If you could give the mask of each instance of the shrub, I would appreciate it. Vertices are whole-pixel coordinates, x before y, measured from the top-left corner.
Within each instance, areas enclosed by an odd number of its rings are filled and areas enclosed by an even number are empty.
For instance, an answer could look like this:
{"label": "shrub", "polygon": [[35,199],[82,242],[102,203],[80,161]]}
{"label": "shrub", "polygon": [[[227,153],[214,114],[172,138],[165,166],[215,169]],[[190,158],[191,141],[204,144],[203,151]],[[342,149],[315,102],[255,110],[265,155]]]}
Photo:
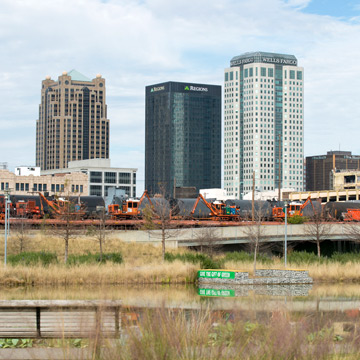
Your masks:
{"label": "shrub", "polygon": [[331,261],[334,262],[338,262],[342,264],[344,264],[348,262],[354,262],[352,263],[360,262],[360,254],[359,252],[349,253],[341,253],[335,252],[331,257]]}
{"label": "shrub", "polygon": [[179,260],[185,263],[188,262],[194,264],[200,263],[200,267],[206,269],[220,269],[222,266],[222,261],[215,260],[210,257],[207,255],[199,253],[191,253],[177,254],[165,253],[165,261],[172,262],[176,260]]}
{"label": "shrub", "polygon": [[[254,260],[254,256],[252,253],[248,253],[244,251],[239,251],[241,252],[232,252],[226,253],[225,258],[224,257],[225,262],[229,261],[240,262],[251,262]],[[267,256],[259,254],[257,254],[257,261],[264,263],[273,263],[272,259]]]}
{"label": "shrub", "polygon": [[290,224],[302,224],[307,221],[306,217],[305,217],[298,215],[294,215],[294,216],[287,218],[287,222]]}
{"label": "shrub", "polygon": [[121,253],[104,253],[102,256],[102,261],[100,261],[100,254],[96,253],[97,254],[86,253],[88,254],[78,255],[69,255],[68,257],[67,264],[71,266],[77,265],[102,263],[103,264],[107,262],[111,262],[115,263],[120,264],[124,261],[123,260]]}
{"label": "shrub", "polygon": [[14,255],[9,255],[7,258],[8,262],[13,265],[22,265],[29,266],[38,265],[49,266],[50,264],[57,263],[58,261],[57,256],[55,253],[45,252],[24,252]]}
{"label": "shrub", "polygon": [[304,252],[306,251],[298,252],[295,251],[288,254],[287,257],[288,262],[300,265],[301,264],[306,264],[306,265],[314,263],[324,263],[328,260],[327,259],[326,257],[322,257],[320,258],[314,253]]}

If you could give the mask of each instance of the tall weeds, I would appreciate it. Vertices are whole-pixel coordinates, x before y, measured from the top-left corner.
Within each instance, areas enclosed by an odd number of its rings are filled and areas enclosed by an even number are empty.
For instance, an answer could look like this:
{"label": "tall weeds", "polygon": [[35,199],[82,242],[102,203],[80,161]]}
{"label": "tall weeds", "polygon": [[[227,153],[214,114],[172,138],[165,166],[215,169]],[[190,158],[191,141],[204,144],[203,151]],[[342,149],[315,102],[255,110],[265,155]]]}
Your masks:
{"label": "tall weeds", "polygon": [[286,360],[295,359],[356,359],[360,350],[359,335],[358,329],[344,336],[338,335],[331,323],[334,319],[325,319],[315,314],[292,318],[291,314],[281,311],[269,313],[263,313],[259,320],[253,319],[250,313],[227,312],[200,311],[170,310],[164,309],[149,310],[141,317],[138,326],[123,327],[121,340],[113,347],[107,348],[103,355],[102,359],[119,359],[123,360],[142,359],[224,359],[281,359]]}

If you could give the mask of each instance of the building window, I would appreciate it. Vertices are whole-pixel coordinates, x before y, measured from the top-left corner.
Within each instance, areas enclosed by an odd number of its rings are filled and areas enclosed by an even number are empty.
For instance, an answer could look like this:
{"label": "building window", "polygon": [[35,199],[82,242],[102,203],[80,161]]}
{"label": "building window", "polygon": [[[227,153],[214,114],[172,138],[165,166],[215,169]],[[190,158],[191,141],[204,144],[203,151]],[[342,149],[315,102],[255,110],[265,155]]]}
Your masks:
{"label": "building window", "polygon": [[34,182],[33,187],[33,191],[38,191],[37,183],[36,185]]}
{"label": "building window", "polygon": [[54,192],[55,192],[55,184],[51,184],[51,191]]}
{"label": "building window", "polygon": [[274,76],[273,73],[273,68],[268,68],[268,77],[273,77]]}
{"label": "building window", "polygon": [[90,195],[95,196],[102,196],[102,186],[100,185],[90,185]]}
{"label": "building window", "polygon": [[21,183],[20,186],[21,191],[24,191],[24,183]]}
{"label": "building window", "polygon": [[83,185],[80,185],[80,193],[83,193]]}
{"label": "building window", "polygon": [[228,73],[226,71],[225,76],[225,81],[228,81]]}
{"label": "building window", "polygon": [[116,184],[116,173],[114,172],[105,172],[105,181],[103,182],[107,183]]}
{"label": "building window", "polygon": [[91,171],[90,174],[90,183],[102,183],[102,172],[97,172]]}
{"label": "building window", "polygon": [[131,182],[131,174],[129,173],[119,173],[119,178],[118,183],[121,184],[130,184]]}
{"label": "building window", "polygon": [[47,184],[43,184],[43,191],[47,191]]}
{"label": "building window", "polygon": [[261,76],[266,76],[266,68],[262,67],[261,68]]}
{"label": "building window", "polygon": [[29,183],[26,183],[25,186],[25,191],[27,191],[28,193],[29,189]]}
{"label": "building window", "polygon": [[297,71],[297,80],[302,80],[302,71]]}
{"label": "building window", "polygon": [[250,68],[249,71],[249,76],[252,77],[253,77],[253,68]]}
{"label": "building window", "polygon": [[291,70],[289,71],[290,75],[289,73],[290,79],[295,79],[295,71],[293,70]]}

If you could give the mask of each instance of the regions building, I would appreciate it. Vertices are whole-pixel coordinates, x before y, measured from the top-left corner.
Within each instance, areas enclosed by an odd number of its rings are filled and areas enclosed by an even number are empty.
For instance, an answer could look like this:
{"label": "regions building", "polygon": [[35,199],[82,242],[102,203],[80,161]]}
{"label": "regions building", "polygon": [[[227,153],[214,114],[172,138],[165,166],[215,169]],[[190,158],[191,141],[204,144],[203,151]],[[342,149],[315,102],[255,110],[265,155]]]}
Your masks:
{"label": "regions building", "polygon": [[326,155],[310,156],[306,158],[306,190],[309,191],[328,190],[332,190],[334,185],[333,178],[333,173],[345,170],[360,170],[360,155],[352,155],[351,151],[328,151]]}
{"label": "regions building", "polygon": [[109,158],[109,122],[107,115],[105,80],[99,73],[93,81],[75,70],[65,72],[58,77],[58,81],[53,80],[48,76],[42,81],[41,98],[41,103],[39,107],[39,117],[36,123],[36,165],[42,170],[61,169],[67,167],[69,161],[98,158]]}
{"label": "regions building", "polygon": [[303,158],[304,114],[303,100],[304,88],[304,69],[298,66],[298,62],[295,56],[282,54],[262,52],[250,52],[231,58],[230,67],[225,69],[224,94],[224,183],[228,196],[234,198],[241,198],[247,193],[251,192],[253,187],[253,172],[255,172],[255,188],[259,191],[270,191],[279,188],[291,188],[301,192],[303,188]]}
{"label": "regions building", "polygon": [[197,192],[202,188],[221,188],[221,86],[214,85],[174,82],[167,82],[146,87],[145,151],[145,188],[152,194],[165,192],[166,196],[173,196],[177,187],[195,187]]}

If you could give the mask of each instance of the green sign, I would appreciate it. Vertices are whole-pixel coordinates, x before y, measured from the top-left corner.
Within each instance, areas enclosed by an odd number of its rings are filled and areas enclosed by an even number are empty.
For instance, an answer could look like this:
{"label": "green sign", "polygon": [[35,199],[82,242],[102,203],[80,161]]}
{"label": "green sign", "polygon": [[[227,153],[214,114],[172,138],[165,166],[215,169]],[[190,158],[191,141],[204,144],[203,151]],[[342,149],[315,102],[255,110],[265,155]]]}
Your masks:
{"label": "green sign", "polygon": [[189,87],[190,86],[185,86],[185,89],[183,90],[190,90]]}
{"label": "green sign", "polygon": [[199,270],[198,273],[198,277],[201,278],[210,278],[229,279],[235,279],[235,272],[233,271],[226,271],[218,270],[220,271],[212,270]]}
{"label": "green sign", "polygon": [[228,290],[222,289],[203,289],[199,288],[198,291],[198,295],[202,296],[217,297],[234,297],[235,295],[235,290],[229,289]]}

